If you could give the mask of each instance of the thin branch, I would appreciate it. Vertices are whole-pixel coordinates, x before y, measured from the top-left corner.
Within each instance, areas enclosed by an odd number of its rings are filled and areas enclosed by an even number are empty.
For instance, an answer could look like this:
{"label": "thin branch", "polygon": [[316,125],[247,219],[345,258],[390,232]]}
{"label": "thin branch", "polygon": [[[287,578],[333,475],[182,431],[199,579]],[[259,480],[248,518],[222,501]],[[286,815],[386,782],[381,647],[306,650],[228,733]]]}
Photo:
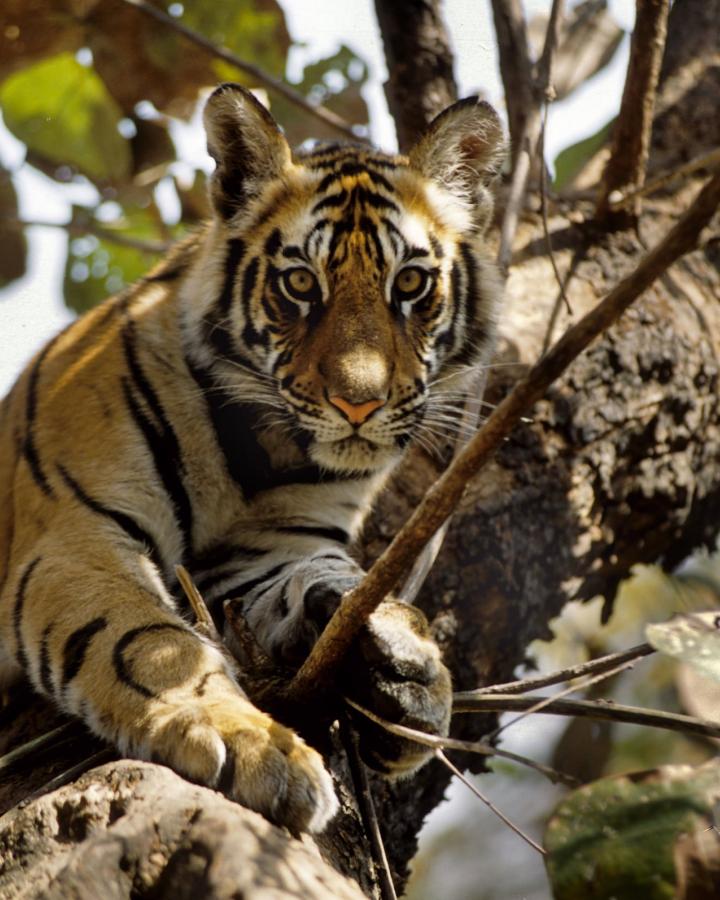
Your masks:
{"label": "thin branch", "polygon": [[628,660],[636,660],[655,652],[654,648],[648,643],[643,643],[627,650],[597,658],[590,661],[550,673],[546,675],[523,679],[469,691],[455,693],[454,698],[457,703],[478,696],[488,696],[494,694],[502,694],[506,695],[524,693],[542,687],[572,680],[584,676],[607,671]]}
{"label": "thin branch", "polygon": [[29,756],[36,754],[48,748],[58,746],[74,735],[77,736],[78,724],[75,720],[63,724],[19,746],[0,757],[0,773],[5,777]]}
{"label": "thin branch", "polygon": [[23,803],[28,803],[69,783],[74,781],[90,769],[103,764],[117,759],[117,751],[113,748],[104,748],[56,776],[23,799]]}
{"label": "thin branch", "polygon": [[497,807],[493,804],[487,796],[482,793],[478,787],[474,784],[455,766],[449,760],[442,750],[438,749],[435,752],[435,756],[452,771],[461,782],[469,789],[498,817],[514,832],[534,849],[542,855],[546,855],[546,851],[516,825]]}
{"label": "thin branch", "polygon": [[[541,215],[545,240],[550,261],[560,294],[558,303],[562,300],[569,315],[573,314],[571,305],[565,289],[564,280],[560,274],[554,252],[548,223],[547,200],[547,168],[545,164],[545,137],[547,121],[548,104],[547,99],[542,106],[540,133],[538,144],[538,156],[540,164],[540,191]],[[552,328],[549,328],[546,339],[549,343]],[[558,309],[552,311],[554,319]]]}
{"label": "thin branch", "polygon": [[194,612],[196,619],[195,627],[204,635],[217,643],[221,643],[222,639],[217,630],[204,600],[186,568],[181,565],[175,565],[175,574]]}
{"label": "thin branch", "polygon": [[348,698],[344,698],[347,704],[375,723],[389,732],[433,749],[453,749],[484,756],[501,758],[532,769],[547,778],[553,783],[561,783],[570,786],[577,786],[577,779],[543,764],[513,752],[496,747],[486,742],[476,741],[467,741],[450,737],[435,736],[412,728],[387,721]]}
{"label": "thin branch", "polygon": [[382,900],[398,900],[391,874],[390,868],[380,830],[367,772],[359,752],[357,734],[348,717],[342,720],[343,740],[363,824],[369,839]]}
{"label": "thin branch", "polygon": [[[559,30],[563,12],[564,0],[553,0],[546,33],[542,55],[538,63],[533,93],[533,101],[527,112],[519,144],[509,193],[501,227],[498,263],[503,270],[507,270],[512,252],[512,246],[520,214],[523,207],[532,160],[536,157],[541,127],[541,110],[545,102],[552,98],[551,76],[552,72],[552,60],[557,45]],[[544,165],[544,160],[540,160],[540,165]]]}
{"label": "thin branch", "polygon": [[28,227],[44,227],[61,229],[73,236],[81,236],[90,234],[104,241],[153,255],[161,255],[167,252],[171,245],[158,241],[151,241],[132,237],[119,231],[105,228],[90,221],[82,222],[72,221],[63,223],[38,220],[29,220],[2,216],[0,220],[3,224],[20,229]]}
{"label": "thin branch", "polygon": [[704,153],[673,169],[662,172],[646,182],[643,186],[611,198],[609,202],[611,209],[618,209],[635,200],[653,193],[676,179],[692,173],[700,169],[715,170],[720,166],[720,147],[711,151]]}
{"label": "thin branch", "polygon": [[614,667],[598,674],[583,680],[578,684],[570,685],[558,693],[549,697],[541,698],[536,705],[532,706],[512,720],[506,722],[498,727],[487,736],[487,740],[493,741],[504,731],[509,727],[518,723],[531,714],[541,711],[555,700],[559,700],[570,694],[586,689],[613,676],[633,667],[638,660],[630,659],[625,661]]}
{"label": "thin branch", "polygon": [[[614,722],[624,722],[702,736],[716,738],[720,738],[720,724],[685,715],[618,704],[608,700],[571,700],[550,698],[550,701],[539,710],[544,714],[582,717]],[[523,712],[548,699],[540,696],[493,695],[485,698],[476,696],[456,702],[453,709],[454,713],[507,712]]]}
{"label": "thin branch", "polygon": [[121,1],[178,33],[213,56],[226,62],[253,78],[257,83],[282,96],[291,103],[355,142],[362,140],[344,119],[322,105],[313,105],[301,94],[255,65],[242,60],[226,48],[219,46],[186,26],[157,7],[144,0],[123,0]]}
{"label": "thin branch", "polygon": [[637,0],[636,22],[632,37],[629,62],[619,115],[614,125],[611,155],[604,172],[596,215],[602,219],[613,220],[624,226],[637,219],[640,210],[638,197],[630,208],[611,215],[610,202],[614,193],[638,189],[643,185],[649,148],[655,98],[666,35],[669,0]]}
{"label": "thin branch", "polygon": [[456,507],[468,483],[489,460],[520,419],[589,344],[615,321],[674,262],[696,246],[702,229],[710,222],[720,203],[720,172],[705,184],[686,213],[655,248],[648,253],[633,272],[616,286],[599,304],[567,331],[548,353],[518,382],[513,390],[491,414],[483,427],[427,492],[422,501],[389,546],[371,568],[359,586],[346,594],[310,655],[289,686],[288,698],[299,703],[322,690],[333,678],[333,673],[359,630],[375,608],[409,570],[418,554]]}

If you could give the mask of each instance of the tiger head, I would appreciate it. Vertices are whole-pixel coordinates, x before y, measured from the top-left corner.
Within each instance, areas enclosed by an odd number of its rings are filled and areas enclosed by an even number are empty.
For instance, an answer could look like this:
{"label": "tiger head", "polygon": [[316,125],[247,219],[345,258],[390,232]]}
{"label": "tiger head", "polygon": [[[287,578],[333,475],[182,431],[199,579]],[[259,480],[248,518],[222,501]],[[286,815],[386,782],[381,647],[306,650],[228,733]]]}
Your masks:
{"label": "tiger head", "polygon": [[209,151],[217,165],[210,184],[214,211],[211,268],[218,284],[201,286],[205,299],[195,299],[192,313],[207,364],[222,375],[225,387],[240,400],[267,405],[269,418],[286,427],[314,463],[334,471],[371,471],[386,466],[414,436],[428,444],[447,435],[456,424],[457,379],[487,357],[493,340],[494,314],[500,292],[498,275],[483,249],[483,236],[493,211],[489,186],[503,162],[505,144],[498,116],[488,104],[473,98],[456,103],[438,116],[407,156],[391,156],[354,144],[320,145],[309,151],[294,153],[269,113],[249,92],[234,84],[218,87],[207,103],[205,117]]}

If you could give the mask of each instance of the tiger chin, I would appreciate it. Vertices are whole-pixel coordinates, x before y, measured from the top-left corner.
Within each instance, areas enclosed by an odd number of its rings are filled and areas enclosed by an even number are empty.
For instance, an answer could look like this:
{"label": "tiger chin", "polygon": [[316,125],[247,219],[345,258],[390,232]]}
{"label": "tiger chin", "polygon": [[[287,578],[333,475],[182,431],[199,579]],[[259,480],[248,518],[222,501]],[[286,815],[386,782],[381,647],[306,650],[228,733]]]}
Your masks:
{"label": "tiger chin", "polygon": [[[407,156],[390,156],[362,146],[333,144],[293,153],[271,115],[244,88],[227,83],[211,94],[205,112],[208,148],[217,165],[210,183],[213,218],[179,245],[140,282],[77,320],[38,353],[0,406],[0,669],[5,683],[25,674],[36,689],[129,755],[165,763],[193,781],[209,785],[295,831],[322,829],[338,808],[331,779],[318,752],[247,700],[224,653],[196,631],[173,572],[180,562],[188,569],[221,629],[225,602],[240,599],[246,620],[263,650],[285,667],[299,666],[342,597],[364,574],[349,552],[379,488],[410,441],[431,442],[455,428],[457,397],[465,373],[489,358],[500,287],[482,238],[492,214],[491,184],[504,158],[505,143],[496,113],[477,97],[458,102],[437,117]],[[437,734],[447,733],[451,702],[450,677],[421,612],[391,599],[380,605],[356,642],[338,680],[338,691],[386,718]],[[372,766],[392,776],[407,774],[428,759],[423,749],[359,721],[362,754]]]}

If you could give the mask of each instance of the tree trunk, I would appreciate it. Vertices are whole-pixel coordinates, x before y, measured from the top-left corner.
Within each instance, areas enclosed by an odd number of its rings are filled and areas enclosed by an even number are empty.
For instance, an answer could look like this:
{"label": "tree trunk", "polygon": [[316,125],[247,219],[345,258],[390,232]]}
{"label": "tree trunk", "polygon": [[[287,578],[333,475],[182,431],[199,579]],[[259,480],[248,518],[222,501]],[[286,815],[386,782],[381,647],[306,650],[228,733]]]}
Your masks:
{"label": "tree trunk", "polygon": [[[635,563],[661,560],[672,567],[696,547],[711,544],[718,530],[720,415],[717,385],[720,348],[720,240],[715,229],[698,250],[678,264],[574,364],[467,492],[437,563],[420,597],[460,690],[510,678],[532,639],[548,635],[547,622],[569,600],[603,594],[609,611],[617,584]],[[331,757],[344,810],[323,840],[299,842],[211,791],[189,785],[162,767],[122,762],[91,771],[77,782],[11,810],[0,822],[0,895],[29,896],[42,889],[44,897],[255,897],[353,897],[359,892],[332,869],[356,880],[366,895],[377,896],[369,853],[340,751]],[[671,13],[650,158],[650,170],[676,165],[720,142],[720,0],[676,0]],[[644,202],[639,230],[605,234],[593,224],[591,205],[558,205],[550,220],[555,255],[577,318],[636,265],[645,248],[654,245],[686,207],[701,181],[673,184]],[[554,340],[566,326],[538,215],[528,214],[520,226],[508,287],[497,362],[516,364],[494,369],[488,401],[504,395],[520,370],[539,356],[549,331]],[[413,779],[394,786],[373,779],[382,827],[398,884],[402,883],[422,819],[439,801],[449,780],[445,769],[432,762]],[[438,465],[416,451],[407,459],[367,530],[363,551],[366,561],[379,554],[436,473]],[[15,765],[12,778],[4,771],[0,799],[6,809],[101,746],[77,727],[58,745]],[[0,715],[0,752],[59,722],[47,705],[24,689]],[[454,723],[456,734],[478,737],[488,730],[488,717],[458,716]],[[403,144],[450,96],[409,115]],[[411,81],[404,81],[406,93],[424,93]]]}

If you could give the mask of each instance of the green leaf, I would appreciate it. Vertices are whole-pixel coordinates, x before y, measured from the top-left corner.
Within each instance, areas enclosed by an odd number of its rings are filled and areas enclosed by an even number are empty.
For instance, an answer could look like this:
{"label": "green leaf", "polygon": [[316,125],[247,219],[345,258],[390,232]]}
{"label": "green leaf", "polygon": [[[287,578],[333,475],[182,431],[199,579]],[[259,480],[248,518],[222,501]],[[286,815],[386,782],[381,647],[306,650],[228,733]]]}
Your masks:
{"label": "green leaf", "polygon": [[80,64],[71,53],[63,53],[29,67],[9,77],[0,87],[0,104],[7,127],[27,146],[29,151],[49,161],[74,166],[89,177],[96,180],[121,179],[129,173],[131,161],[129,143],[117,130],[121,115],[119,108],[93,70]]}
{"label": "green leaf", "polygon": [[548,822],[545,838],[547,868],[555,900],[677,900],[683,897],[711,898],[720,896],[720,837],[715,830],[720,823],[716,819],[720,794],[720,761],[714,760],[700,767],[667,766],[648,772],[603,779],[574,792],[561,802]]}
{"label": "green leaf", "polygon": [[555,176],[553,184],[556,190],[560,190],[572,183],[588,161],[601,149],[608,139],[615,117],[594,134],[564,149],[556,158],[554,162]]}
{"label": "green leaf", "polygon": [[[68,247],[63,286],[66,305],[72,310],[80,314],[95,306],[108,296],[117,293],[140,278],[159,258],[159,254],[148,252],[88,233],[80,237],[71,238]],[[81,226],[85,221],[108,232],[117,231],[119,237],[157,242],[158,238],[156,223],[150,212],[142,208],[123,209],[122,218],[112,223],[100,223],[93,219],[91,211],[77,207],[73,210],[73,221]]]}

